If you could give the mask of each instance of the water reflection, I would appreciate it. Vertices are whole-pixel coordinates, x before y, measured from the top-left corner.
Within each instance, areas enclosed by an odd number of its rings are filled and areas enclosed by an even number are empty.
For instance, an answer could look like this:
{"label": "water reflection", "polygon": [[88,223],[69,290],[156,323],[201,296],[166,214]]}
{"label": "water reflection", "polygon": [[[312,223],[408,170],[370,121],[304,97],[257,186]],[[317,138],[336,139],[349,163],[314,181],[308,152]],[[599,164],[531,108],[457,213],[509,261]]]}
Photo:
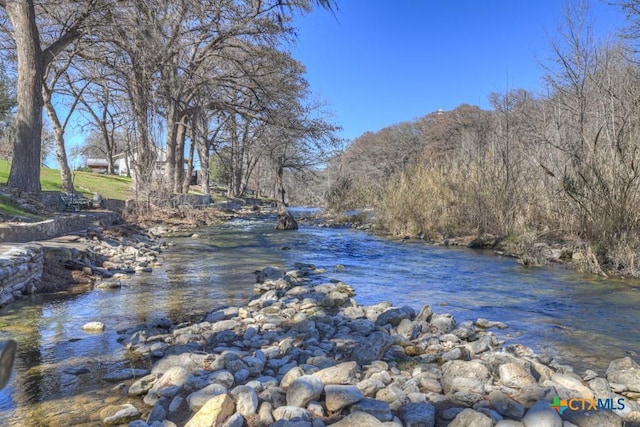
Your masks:
{"label": "water reflection", "polygon": [[[0,425],[65,425],[94,422],[97,412],[105,403],[117,401],[112,386],[101,379],[110,368],[132,365],[117,338],[117,331],[159,315],[178,321],[202,314],[221,304],[241,305],[253,294],[254,270],[269,265],[290,269],[295,262],[310,263],[326,269],[325,279],[342,280],[356,288],[358,303],[369,304],[387,300],[397,305],[409,305],[418,310],[425,304],[431,304],[436,312],[453,314],[460,321],[481,317],[507,322],[510,328],[499,333],[505,338],[531,346],[538,351],[561,357],[581,369],[596,368],[602,371],[610,359],[625,356],[627,351],[640,352],[636,329],[640,315],[635,309],[640,301],[640,286],[629,281],[596,279],[561,269],[522,269],[514,260],[476,251],[436,247],[414,242],[394,241],[347,229],[328,229],[302,226],[297,232],[275,232],[272,221],[243,220],[199,231],[200,239],[175,238],[176,247],[162,256],[162,264],[151,274],[140,274],[122,282],[123,288],[115,290],[79,290],[71,293],[35,297],[0,311],[0,339],[13,336],[19,345],[15,374],[7,388],[0,392]],[[81,330],[82,324],[96,320],[105,323],[107,331],[93,336]],[[87,367],[87,373],[78,374],[69,368]]]}

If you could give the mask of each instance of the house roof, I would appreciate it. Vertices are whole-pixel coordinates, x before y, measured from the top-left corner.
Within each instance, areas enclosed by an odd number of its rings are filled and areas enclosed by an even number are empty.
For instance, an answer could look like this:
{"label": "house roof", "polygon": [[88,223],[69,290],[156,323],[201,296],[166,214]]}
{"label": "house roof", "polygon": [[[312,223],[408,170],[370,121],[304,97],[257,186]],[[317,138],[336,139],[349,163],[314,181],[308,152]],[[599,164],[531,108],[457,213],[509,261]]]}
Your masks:
{"label": "house roof", "polygon": [[106,159],[100,158],[87,158],[86,161],[86,166],[89,167],[106,167],[108,166],[108,162]]}

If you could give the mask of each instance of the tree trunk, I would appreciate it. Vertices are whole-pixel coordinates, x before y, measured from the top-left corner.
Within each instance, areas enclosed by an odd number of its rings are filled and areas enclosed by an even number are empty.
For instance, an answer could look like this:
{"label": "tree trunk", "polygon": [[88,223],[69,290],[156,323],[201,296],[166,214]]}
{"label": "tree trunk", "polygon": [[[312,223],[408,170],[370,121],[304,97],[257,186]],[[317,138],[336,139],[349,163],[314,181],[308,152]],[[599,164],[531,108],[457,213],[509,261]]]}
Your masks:
{"label": "tree trunk", "polygon": [[192,139],[189,148],[189,156],[187,160],[187,169],[183,178],[183,183],[182,192],[186,194],[190,191],[189,190],[193,173],[193,168],[195,149],[195,144]]}
{"label": "tree trunk", "polygon": [[201,113],[197,113],[192,116],[192,139],[196,144],[201,170],[201,189],[203,193],[207,195],[211,193],[209,182],[210,178],[209,173],[209,163],[210,159],[209,150],[209,144],[207,138],[207,127],[206,120]]}
{"label": "tree trunk", "polygon": [[[107,174],[111,176],[114,172],[114,155],[115,143],[109,130],[107,126],[107,121],[108,109],[107,105],[104,104],[101,119],[98,119],[97,115],[94,114],[92,109],[89,109],[91,113],[99,124],[100,129],[104,142],[108,165],[107,168]],[[107,100],[109,99],[109,94],[108,92],[104,95]]]}
{"label": "tree trunk", "polygon": [[101,130],[105,144],[107,160],[108,164],[107,169],[107,175],[113,175],[115,167],[114,166],[114,144],[112,140],[111,136],[107,128],[105,119],[100,124]]}
{"label": "tree trunk", "polygon": [[210,181],[209,161],[208,148],[202,144],[198,144],[198,156],[200,160],[201,174],[201,191],[205,194],[210,194],[211,192],[209,181]]}
{"label": "tree trunk", "polygon": [[280,164],[277,169],[276,180],[277,202],[279,207],[286,207],[285,199],[284,178],[284,167]]}
{"label": "tree trunk", "polygon": [[51,93],[47,89],[43,88],[43,94],[45,109],[52,124],[55,137],[56,149],[56,154],[60,169],[62,189],[67,192],[74,192],[72,175],[69,166],[65,148],[64,133],[64,129],[59,119],[51,101]]}
{"label": "tree trunk", "polygon": [[150,98],[148,91],[145,87],[144,73],[135,66],[136,70],[134,73],[134,80],[129,83],[132,88],[131,101],[133,107],[137,133],[135,143],[133,161],[133,170],[132,177],[132,187],[137,190],[148,189],[150,188],[152,177],[155,167],[154,162],[155,154],[151,148],[148,125],[149,121],[149,112],[148,107]]}
{"label": "tree trunk", "polygon": [[13,148],[13,158],[7,187],[29,192],[40,192],[41,141],[43,100],[42,96],[43,78],[43,54],[41,49],[39,35],[36,23],[34,5],[33,1],[7,1],[6,10],[13,26],[13,36],[15,41],[18,69],[17,99],[18,109],[16,119],[16,136]]}
{"label": "tree trunk", "polygon": [[169,101],[167,106],[166,121],[167,136],[166,137],[166,162],[165,171],[168,189],[176,194],[179,183],[176,179],[177,169],[182,166],[178,164],[177,153],[178,138],[177,131],[177,107],[174,102]]}
{"label": "tree trunk", "polygon": [[185,171],[184,162],[185,160],[184,153],[186,138],[186,130],[187,132],[186,123],[187,117],[183,116],[180,121],[176,124],[176,128],[175,165],[175,177],[174,186],[175,184],[174,192],[179,193],[183,192],[183,185],[185,178]]}

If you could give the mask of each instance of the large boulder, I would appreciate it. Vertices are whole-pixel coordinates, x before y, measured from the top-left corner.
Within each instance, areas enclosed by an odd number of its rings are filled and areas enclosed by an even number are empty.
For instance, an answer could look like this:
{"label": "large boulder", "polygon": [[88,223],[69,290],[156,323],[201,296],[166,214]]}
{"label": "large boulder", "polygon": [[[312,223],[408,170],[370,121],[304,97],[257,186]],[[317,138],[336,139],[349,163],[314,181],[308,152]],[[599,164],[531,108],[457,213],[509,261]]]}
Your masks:
{"label": "large boulder", "polygon": [[562,427],[563,423],[562,419],[556,410],[553,409],[548,402],[541,400],[535,403],[527,412],[522,421],[525,427]]}
{"label": "large boulder", "polygon": [[283,206],[278,208],[276,230],[298,230],[298,225],[295,219],[291,213]]}
{"label": "large boulder", "polygon": [[287,403],[288,406],[301,407],[305,407],[310,401],[319,399],[322,393],[323,387],[322,381],[316,377],[308,375],[304,375],[294,380],[290,385],[286,395]]}
{"label": "large boulder", "polygon": [[344,362],[334,366],[322,369],[312,374],[315,377],[319,378],[324,385],[331,384],[341,384],[345,385],[350,384],[354,384],[358,381],[359,369],[358,364],[354,360],[349,362]]}
{"label": "large boulder", "polygon": [[499,366],[499,374],[502,384],[508,387],[517,388],[521,388],[527,385],[533,384],[536,382],[534,378],[531,374],[528,368],[520,364],[511,362],[513,363],[506,363]]}
{"label": "large boulder", "polygon": [[186,427],[206,427],[214,425],[222,425],[234,412],[234,403],[232,398],[227,394],[223,394],[212,398],[193,416],[185,426]]}
{"label": "large boulder", "polygon": [[[406,427],[432,427],[435,425],[436,411],[435,407],[431,403],[425,402],[421,403],[416,401],[415,403],[411,403],[402,407],[399,412],[402,419]],[[476,424],[465,424],[470,426]]]}
{"label": "large boulder", "polygon": [[138,418],[142,413],[134,406],[128,403],[121,405],[111,405],[101,410],[100,415],[103,425],[108,426],[125,424]]}
{"label": "large boulder", "polygon": [[335,385],[331,384],[324,387],[326,398],[326,406],[327,410],[334,412],[338,411],[362,400],[364,396],[360,390],[354,385]]}
{"label": "large boulder", "polygon": [[486,367],[481,363],[477,361],[470,361],[454,360],[444,364],[442,370],[443,373],[441,381],[445,393],[448,393],[452,391],[454,382],[457,378],[474,379],[481,383],[487,382],[490,377],[490,373]]}
{"label": "large boulder", "polygon": [[606,372],[607,378],[611,384],[612,383],[621,384],[625,386],[627,390],[634,392],[640,392],[640,366],[629,357],[619,359],[614,360],[610,363]]}
{"label": "large boulder", "polygon": [[466,408],[456,416],[454,420],[449,424],[449,427],[465,427],[469,426],[480,427],[492,427],[494,424],[492,420],[487,416],[470,408]]}
{"label": "large boulder", "polygon": [[352,354],[352,358],[361,366],[367,365],[376,360],[380,360],[385,353],[391,346],[394,342],[394,339],[384,332],[377,331],[372,333],[367,337],[361,340],[355,347]]}

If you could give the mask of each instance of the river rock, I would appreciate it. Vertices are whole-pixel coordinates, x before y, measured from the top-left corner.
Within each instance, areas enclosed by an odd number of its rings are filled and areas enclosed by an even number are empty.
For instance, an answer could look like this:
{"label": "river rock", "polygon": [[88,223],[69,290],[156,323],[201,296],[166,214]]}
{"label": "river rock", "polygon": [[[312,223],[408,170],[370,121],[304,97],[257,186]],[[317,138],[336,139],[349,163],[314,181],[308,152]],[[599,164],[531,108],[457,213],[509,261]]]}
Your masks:
{"label": "river rock", "polygon": [[481,413],[469,408],[466,408],[457,415],[449,425],[449,427],[466,427],[470,426],[477,427],[492,427],[494,424],[491,418]]}
{"label": "river rock", "polygon": [[167,418],[167,412],[165,408],[166,399],[161,399],[155,404],[147,417],[147,422],[152,424],[156,422],[160,422]]}
{"label": "river rock", "polygon": [[285,374],[280,382],[280,387],[285,390],[287,390],[292,382],[296,379],[306,374],[303,369],[297,366],[291,369]]}
{"label": "river rock", "polygon": [[403,337],[408,340],[411,340],[416,338],[421,329],[420,324],[414,322],[409,319],[402,319],[398,325],[396,329],[397,330],[397,334]]}
{"label": "river rock", "polygon": [[85,332],[94,332],[92,333],[103,332],[105,329],[105,324],[101,322],[95,321],[93,322],[89,322],[83,325],[82,328]]}
{"label": "river rock", "polygon": [[416,322],[429,322],[433,314],[433,313],[432,309],[430,305],[424,305],[421,309],[419,313],[417,315],[415,319]]}
{"label": "river rock", "polygon": [[364,398],[350,407],[351,412],[363,412],[373,416],[379,420],[383,422],[391,421],[393,417],[389,403],[381,400],[376,399]]}
{"label": "river rock", "polygon": [[74,367],[64,368],[63,372],[70,375],[82,375],[90,372],[90,370],[86,367],[85,367],[79,366],[81,367]]}
{"label": "river rock", "polygon": [[319,398],[323,390],[323,385],[321,380],[315,376],[305,375],[294,380],[287,391],[286,395],[287,405],[297,407],[304,407],[311,401]]}
{"label": "river rock", "polygon": [[232,398],[227,394],[223,394],[209,399],[205,404],[187,423],[184,427],[209,427],[213,425],[221,425],[233,414],[234,408],[234,404]]}
{"label": "river rock", "polygon": [[258,409],[258,397],[254,389],[250,387],[246,386],[238,386],[231,391],[231,396],[235,399],[236,405],[236,411],[240,414],[244,416],[248,416],[252,415],[256,413]]}
{"label": "river rock", "polygon": [[393,383],[376,393],[376,399],[381,400],[387,402],[392,410],[396,410],[409,402],[406,394],[398,384]]}
{"label": "river rock", "polygon": [[376,326],[382,326],[386,324],[390,324],[395,327],[399,325],[401,321],[405,319],[412,320],[414,319],[416,315],[414,309],[408,306],[404,306],[400,308],[391,308],[385,311],[379,315],[375,321]]}
{"label": "river rock", "polygon": [[[189,371],[194,371],[199,369],[203,369],[210,363],[211,359],[209,355],[200,353],[194,353],[193,347],[186,346],[182,352],[178,354],[168,354],[156,362],[151,371],[151,373],[163,374],[172,367],[177,366]],[[176,348],[177,346],[172,347]]]}
{"label": "river rock", "polygon": [[136,407],[128,403],[121,405],[111,405],[106,407],[100,411],[100,417],[104,426],[114,426],[124,424],[134,420],[140,416],[141,412]]}
{"label": "river rock", "polygon": [[273,410],[273,416],[275,420],[288,420],[297,419],[305,421],[311,421],[311,416],[308,410],[295,406],[282,406]]}
{"label": "river rock", "polygon": [[563,422],[558,412],[550,407],[550,403],[545,401],[538,401],[528,410],[522,421],[525,427],[563,427]]}
{"label": "river rock", "polygon": [[488,399],[492,408],[500,414],[506,417],[519,420],[524,416],[525,409],[523,405],[510,399],[500,390],[493,390],[488,394]]}
{"label": "river rock", "polygon": [[400,416],[406,427],[433,427],[435,424],[436,409],[432,404],[424,402],[426,403],[410,403],[402,407],[399,412]]}
{"label": "river rock", "polygon": [[371,415],[364,412],[357,411],[352,413],[336,423],[330,424],[334,427],[382,427],[384,424],[375,417]]}
{"label": "river rock", "polygon": [[348,406],[358,402],[364,398],[363,394],[355,385],[326,385],[324,388],[326,405],[327,411],[336,412]]}
{"label": "river rock", "polygon": [[499,376],[502,383],[503,384],[508,387],[521,388],[525,386],[536,382],[529,370],[522,365],[517,363],[506,363],[499,366]]}
{"label": "river rock", "polygon": [[374,332],[367,337],[361,340],[359,344],[354,347],[352,357],[360,366],[367,365],[376,360],[380,360],[389,348],[393,345],[394,341],[387,333],[379,332]]}
{"label": "river rock", "polygon": [[144,394],[148,392],[153,386],[157,382],[158,376],[154,374],[150,374],[143,377],[138,380],[131,385],[128,390],[128,396],[139,396]]}
{"label": "river rock", "polygon": [[475,378],[455,377],[451,382],[451,386],[450,393],[456,393],[461,391],[466,392],[470,392],[482,395],[485,391],[483,382]]}
{"label": "river rock", "polygon": [[148,375],[149,371],[145,369],[140,369],[128,368],[126,369],[122,369],[108,373],[103,378],[104,381],[111,382],[119,382],[134,378],[141,377]]}
{"label": "river rock", "polygon": [[578,397],[586,399],[593,399],[594,395],[592,390],[583,384],[581,379],[575,375],[569,374],[556,373],[552,376],[551,380],[556,386],[557,389],[560,389],[560,387],[571,390],[571,394],[578,394],[577,398]]}
{"label": "river rock", "polygon": [[236,413],[232,415],[231,415],[222,426],[223,427],[243,427],[245,424],[245,419],[240,413]]}
{"label": "river rock", "polygon": [[562,418],[567,421],[581,427],[600,427],[604,426],[611,427],[622,427],[623,423],[621,418],[613,412],[599,409],[599,410],[590,411],[574,410],[567,410],[563,413]]}
{"label": "river rock", "polygon": [[444,334],[448,333],[454,330],[456,325],[456,321],[452,316],[448,315],[433,315],[431,319],[430,324],[433,329],[439,333]]}
{"label": "river rock", "polygon": [[509,326],[508,325],[502,322],[496,321],[490,321],[486,319],[480,318],[478,318],[475,323],[476,326],[480,328],[487,329],[492,328],[505,329]]}
{"label": "river rock", "polygon": [[490,374],[487,368],[481,363],[477,361],[468,361],[454,360],[444,364],[442,368],[442,377],[441,382],[445,393],[451,392],[454,379],[459,378],[468,378],[476,380],[483,383],[489,379]]}
{"label": "river rock", "polygon": [[272,413],[273,407],[270,402],[265,401],[260,404],[258,412],[258,426],[268,426],[272,425],[275,421]]}
{"label": "river rock", "polygon": [[315,377],[319,379],[324,385],[331,384],[354,384],[358,381],[359,369],[357,362],[353,361],[348,362],[344,362],[334,366],[323,369],[312,374]]}
{"label": "river rock", "polygon": [[386,302],[382,302],[372,305],[363,307],[365,314],[366,318],[376,323],[376,321],[379,315],[388,309],[392,307],[392,303]]}
{"label": "river rock", "polygon": [[382,381],[373,378],[369,378],[359,382],[356,384],[357,388],[361,391],[363,395],[370,397],[375,396],[377,392],[385,387],[385,385]]}
{"label": "river rock", "polygon": [[265,267],[257,273],[256,278],[256,283],[263,283],[269,281],[274,281],[280,279],[284,276],[283,272],[277,267]]}
{"label": "river rock", "polygon": [[609,366],[606,372],[607,378],[610,383],[615,383],[624,385],[627,390],[640,393],[640,367],[634,360],[629,357],[626,357],[621,359],[617,359],[610,362]]}
{"label": "river rock", "polygon": [[194,412],[199,411],[208,401],[214,397],[227,393],[227,388],[219,384],[214,383],[207,386],[199,390],[192,393],[187,396],[187,402],[190,408]]}

